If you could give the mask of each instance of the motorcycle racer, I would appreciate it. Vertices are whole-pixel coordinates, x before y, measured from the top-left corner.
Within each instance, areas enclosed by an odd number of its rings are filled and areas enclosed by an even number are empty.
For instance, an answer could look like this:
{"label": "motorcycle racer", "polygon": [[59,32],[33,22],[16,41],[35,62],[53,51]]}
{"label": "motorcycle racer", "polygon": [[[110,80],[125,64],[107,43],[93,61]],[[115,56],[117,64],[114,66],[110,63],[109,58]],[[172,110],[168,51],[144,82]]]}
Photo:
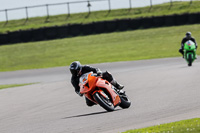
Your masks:
{"label": "motorcycle racer", "polygon": [[[107,72],[100,72],[102,71],[98,68],[95,68],[88,65],[84,65],[83,67],[79,61],[75,61],[73,62],[72,62],[69,68],[72,75],[71,80],[71,82],[74,88],[75,88],[75,92],[80,96],[82,96],[82,94],[80,94],[80,90],[79,81],[80,76],[86,73],[91,72],[95,73],[99,76],[102,76],[103,79],[105,79],[118,89],[120,90],[124,88],[124,86],[118,83],[109,72],[105,71]],[[85,97],[86,101],[86,103],[88,106],[92,106],[96,103],[93,103],[93,102],[86,98]]]}
{"label": "motorcycle racer", "polygon": [[184,54],[183,50],[184,48],[184,44],[189,40],[193,41],[195,43],[196,47],[197,50],[198,46],[196,42],[195,38],[193,38],[191,32],[187,32],[185,37],[182,39],[181,44],[181,49],[180,47],[179,51],[183,56],[184,59]]}

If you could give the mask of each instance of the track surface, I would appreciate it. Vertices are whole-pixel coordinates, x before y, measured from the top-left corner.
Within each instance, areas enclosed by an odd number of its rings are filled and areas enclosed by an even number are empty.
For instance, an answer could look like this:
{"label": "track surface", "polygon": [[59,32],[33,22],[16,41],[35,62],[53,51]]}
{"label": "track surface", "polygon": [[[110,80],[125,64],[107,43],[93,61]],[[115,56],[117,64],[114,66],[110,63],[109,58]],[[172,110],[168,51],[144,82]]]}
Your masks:
{"label": "track surface", "polygon": [[87,107],[85,103],[84,97],[80,97],[76,95],[73,88],[70,83],[70,74],[68,70],[63,67],[47,69],[30,70],[11,72],[6,72],[0,73],[0,84],[27,83],[39,82],[40,83],[21,87],[11,88],[0,90],[0,133],[98,133],[102,132],[111,133],[125,131],[129,129],[133,129],[190,118],[200,117],[200,63],[199,61],[195,61],[192,67],[188,67],[183,59],[179,58],[171,58],[167,59],[161,59],[138,61],[129,62],[107,63],[92,65],[98,67],[103,71],[107,70],[111,72],[116,79],[126,86],[125,89],[132,102],[132,106],[128,109],[123,110],[117,107],[115,112],[107,112],[99,106]]}

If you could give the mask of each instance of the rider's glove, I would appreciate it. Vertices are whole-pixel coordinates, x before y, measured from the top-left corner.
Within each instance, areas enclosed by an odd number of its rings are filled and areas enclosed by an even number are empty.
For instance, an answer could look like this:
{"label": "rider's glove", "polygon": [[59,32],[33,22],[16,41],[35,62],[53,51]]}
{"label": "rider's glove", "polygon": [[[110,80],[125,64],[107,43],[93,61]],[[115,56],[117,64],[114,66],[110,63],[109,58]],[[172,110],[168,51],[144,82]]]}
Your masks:
{"label": "rider's glove", "polygon": [[76,91],[76,93],[81,97],[84,95],[82,94],[81,93]]}
{"label": "rider's glove", "polygon": [[97,76],[102,76],[102,71],[98,70],[100,71],[97,71]]}

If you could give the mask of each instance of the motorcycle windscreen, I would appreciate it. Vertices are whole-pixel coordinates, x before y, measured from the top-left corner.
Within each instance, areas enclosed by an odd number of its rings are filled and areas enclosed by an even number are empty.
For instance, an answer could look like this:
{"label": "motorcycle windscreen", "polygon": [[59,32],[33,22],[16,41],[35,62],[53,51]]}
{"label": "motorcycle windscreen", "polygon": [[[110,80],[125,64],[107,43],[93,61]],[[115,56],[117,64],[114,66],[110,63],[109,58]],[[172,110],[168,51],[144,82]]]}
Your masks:
{"label": "motorcycle windscreen", "polygon": [[79,83],[80,89],[80,93],[87,93],[91,91],[93,91],[93,90],[95,87],[97,78],[94,76],[92,72],[88,72],[90,73],[83,74],[80,78],[80,85]]}
{"label": "motorcycle windscreen", "polygon": [[184,45],[184,50],[189,51],[197,49],[196,48],[195,43],[192,41],[191,40],[187,41]]}

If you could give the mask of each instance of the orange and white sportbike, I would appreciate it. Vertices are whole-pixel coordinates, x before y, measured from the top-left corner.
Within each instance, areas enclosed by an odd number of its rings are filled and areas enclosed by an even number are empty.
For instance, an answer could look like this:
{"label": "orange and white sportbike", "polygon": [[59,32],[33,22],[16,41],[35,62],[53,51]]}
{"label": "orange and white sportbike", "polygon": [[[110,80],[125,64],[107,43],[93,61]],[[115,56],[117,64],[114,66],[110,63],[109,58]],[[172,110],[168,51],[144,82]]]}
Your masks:
{"label": "orange and white sportbike", "polygon": [[125,108],[129,108],[131,104],[131,101],[130,101],[125,93],[125,91],[117,89],[106,80],[102,79],[101,77],[96,74],[92,72],[91,72],[83,74],[80,78],[80,84],[79,82],[80,89],[80,93],[85,95],[88,99],[97,104],[98,104],[106,110],[109,111],[114,111],[115,107],[119,106],[124,109]]}

